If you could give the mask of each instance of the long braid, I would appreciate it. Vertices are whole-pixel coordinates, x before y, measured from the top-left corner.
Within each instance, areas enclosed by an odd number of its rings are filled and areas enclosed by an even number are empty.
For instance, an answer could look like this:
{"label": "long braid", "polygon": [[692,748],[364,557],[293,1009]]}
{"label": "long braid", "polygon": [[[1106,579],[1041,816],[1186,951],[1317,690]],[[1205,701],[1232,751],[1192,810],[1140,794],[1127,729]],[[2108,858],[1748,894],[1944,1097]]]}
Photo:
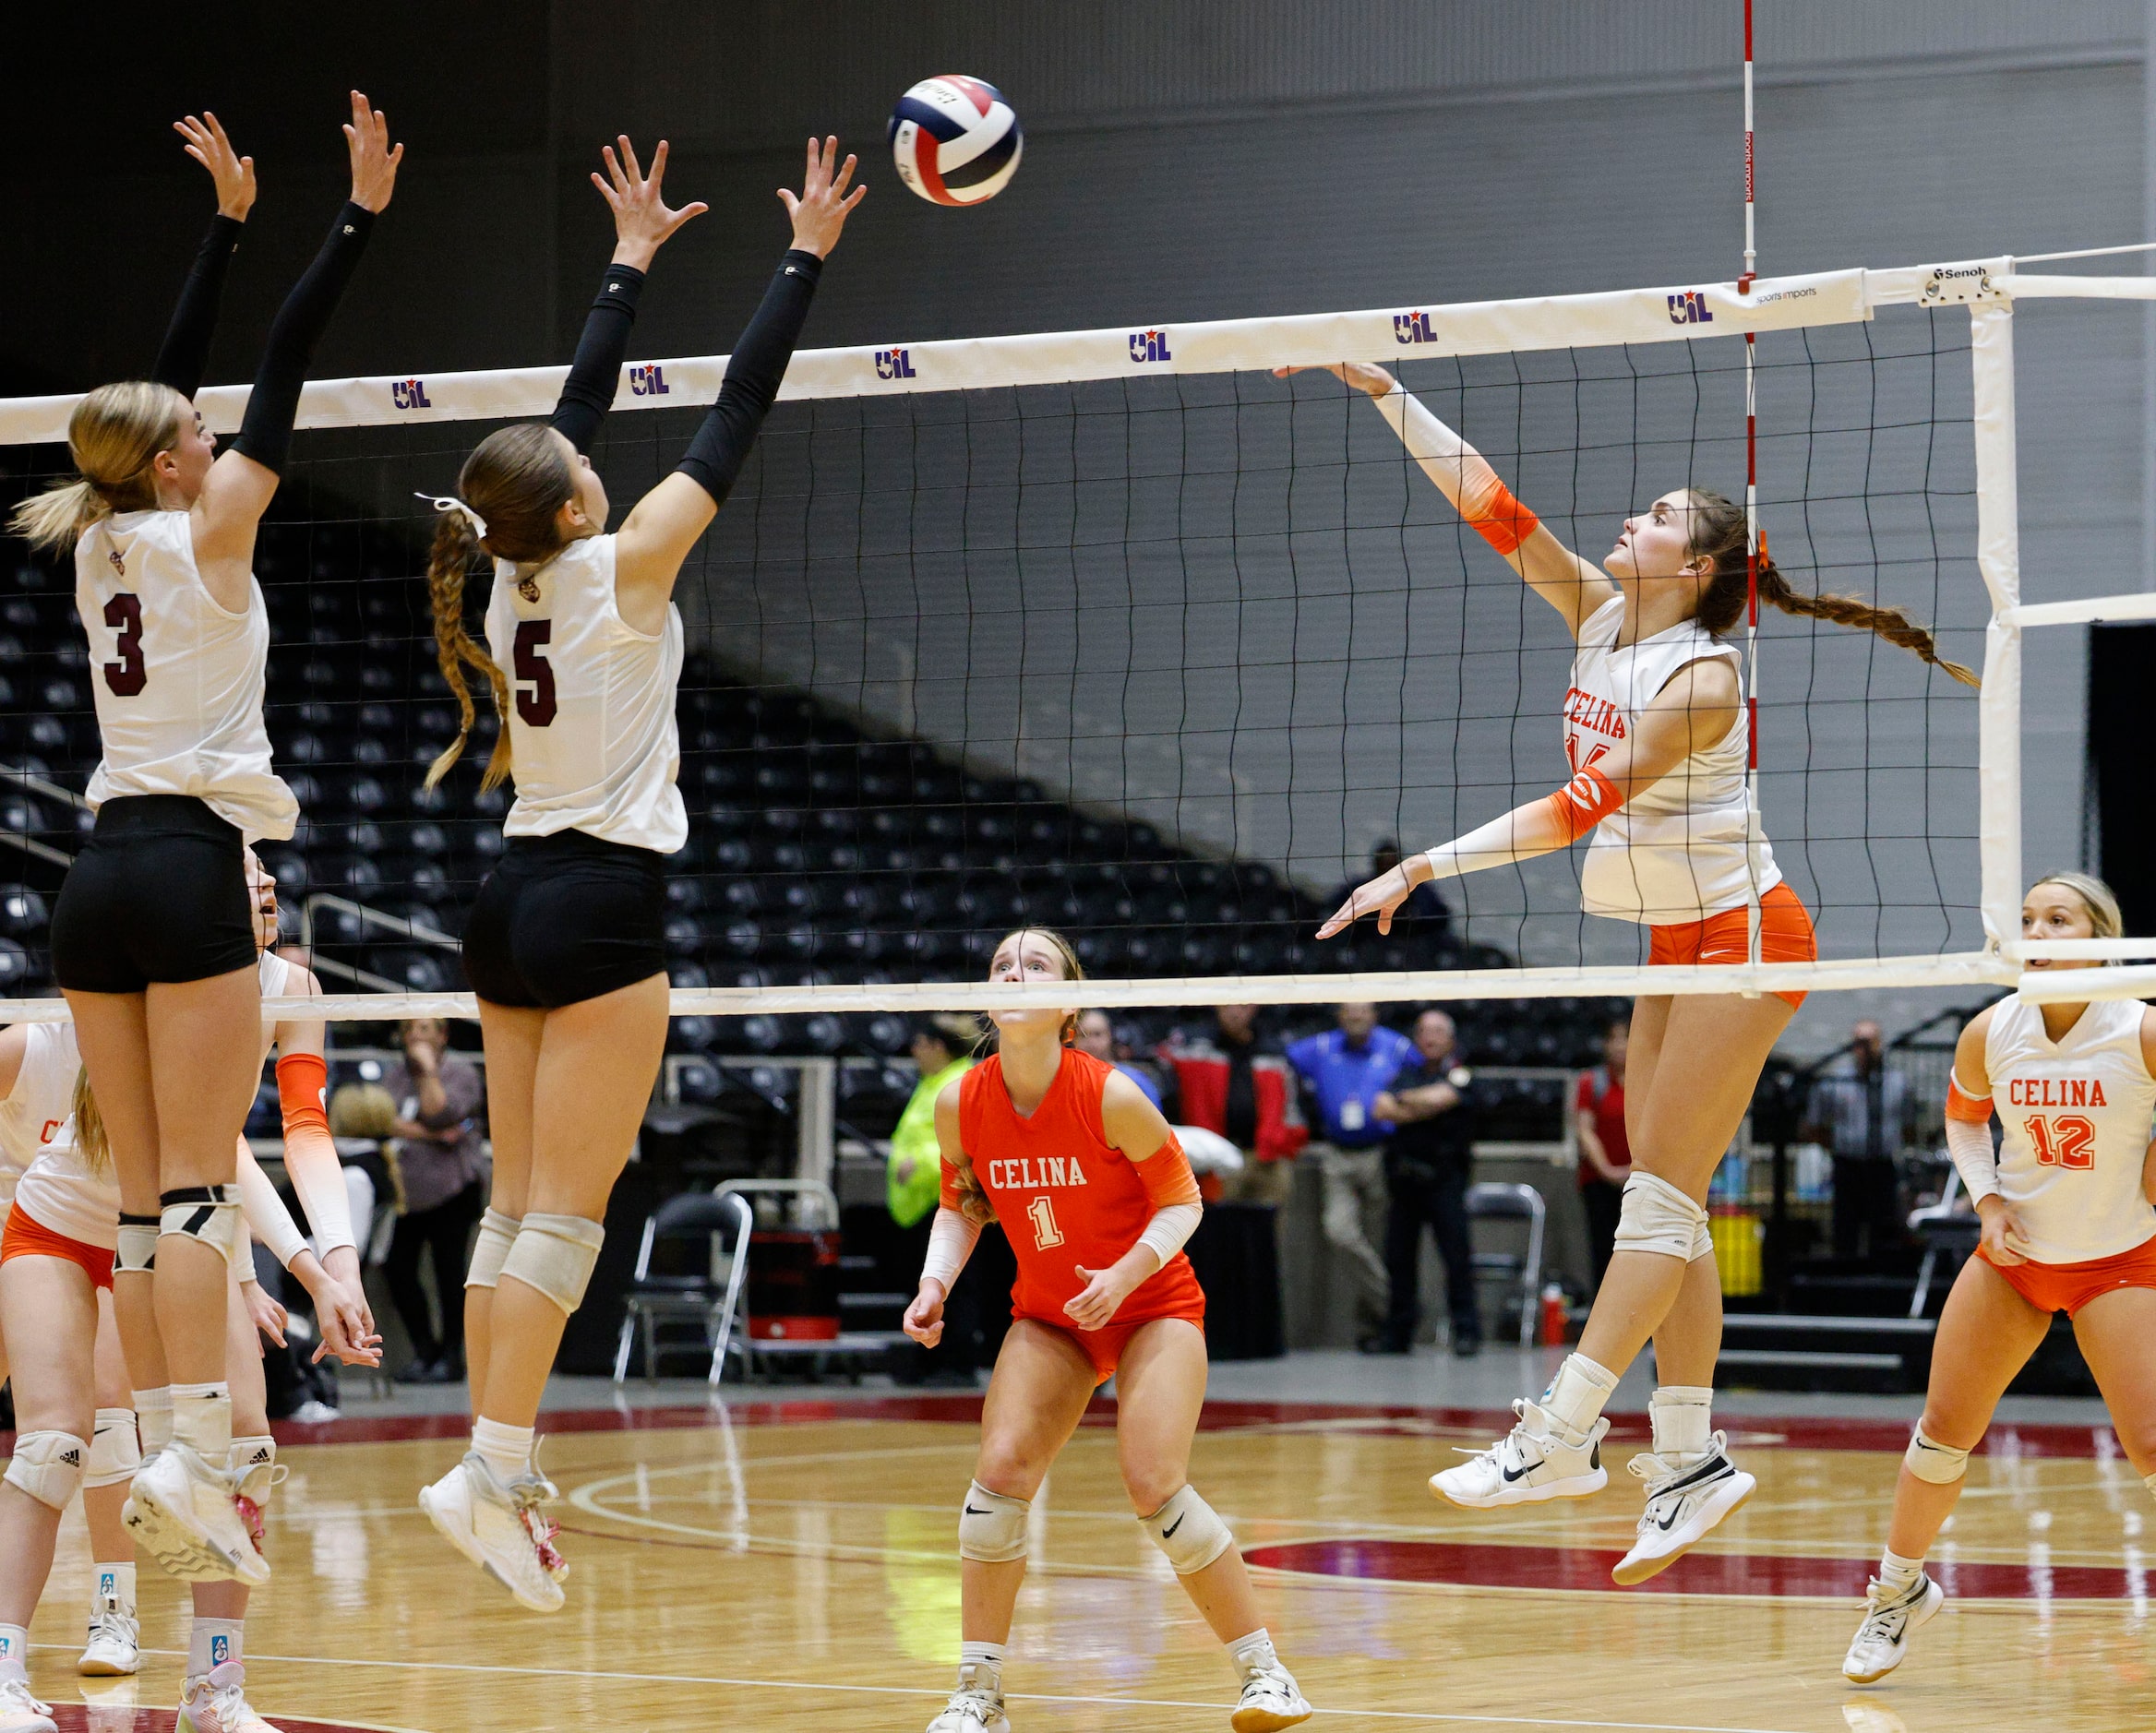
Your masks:
{"label": "long braid", "polygon": [[[1854,597],[1831,592],[1814,595],[1794,591],[1768,556],[1763,536],[1758,549],[1757,585],[1759,600],[1789,615],[1815,618],[1871,632],[1921,658],[1965,686],[1980,686],[1980,676],[1970,668],[1939,655],[1934,635],[1898,608],[1879,607]],[[1711,576],[1702,591],[1695,616],[1710,634],[1719,638],[1733,628],[1745,613],[1747,595],[1746,525],[1743,510],[1717,492],[1694,486],[1692,552],[1707,556],[1714,565]]]}
{"label": "long braid", "polygon": [[427,574],[438,665],[460,710],[460,730],[454,741],[436,759],[425,778],[425,786],[432,789],[460,758],[477,716],[465,675],[466,665],[482,671],[487,678],[501,723],[482,783],[483,791],[498,785],[510,772],[510,737],[507,723],[510,696],[506,675],[469,632],[464,617],[464,584],[472,564],[485,553],[461,512],[445,512],[437,520]]}

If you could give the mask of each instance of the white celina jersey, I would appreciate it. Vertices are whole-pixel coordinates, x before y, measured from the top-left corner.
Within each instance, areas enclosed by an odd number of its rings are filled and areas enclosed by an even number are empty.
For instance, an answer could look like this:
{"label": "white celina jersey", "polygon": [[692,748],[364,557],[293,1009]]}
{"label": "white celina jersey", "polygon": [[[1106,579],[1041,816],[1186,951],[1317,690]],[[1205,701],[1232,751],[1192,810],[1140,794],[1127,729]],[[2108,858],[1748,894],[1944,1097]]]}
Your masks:
{"label": "white celina jersey", "polygon": [[89,642],[91,683],[103,755],[87,787],[89,803],[141,795],[195,795],[253,840],[290,838],[295,829],[297,801],[274,770],[263,716],[269,621],[260,588],[250,580],[246,609],[233,615],[212,600],[196,567],[187,511],[122,512],[90,526],[76,545],[77,603]]}
{"label": "white celina jersey", "polygon": [[616,536],[579,539],[525,580],[537,599],[526,596],[510,563],[497,561],[485,622],[490,651],[512,686],[510,732],[516,799],[503,827],[505,836],[543,836],[572,829],[617,843],[672,854],[688,840],[686,810],[676,783],[680,754],[674,705],[685,646],[682,621],[670,603],[662,632],[646,636],[622,619],[616,596]]}
{"label": "white celina jersey", "polygon": [[57,1133],[70,1113],[79,1060],[71,1023],[38,1023],[25,1026],[26,1048],[12,1092],[0,1104],[0,1198],[12,1198],[18,1177]]}
{"label": "white celina jersey", "polygon": [[2078,1262],[2125,1253],[2156,1235],[2156,1213],[2142,1192],[2142,1171],[2156,1107],[2156,1085],[2144,1062],[2139,1032],[2147,1007],[2138,1001],[2092,1001],[2059,1043],[2049,1041],[2040,1008],[2013,995],[1991,1011],[1984,1053],[1994,1107],[2003,1128],[1997,1180],[2003,1196],[2020,1224],[2024,1254],[2046,1264]]}
{"label": "white celina jersey", "polygon": [[[1691,922],[1747,904],[1752,884],[1747,852],[1749,808],[1746,786],[1747,731],[1741,712],[1737,722],[1719,743],[1690,757],[1597,826],[1582,871],[1583,908],[1592,914],[1654,925]],[[1615,644],[1625,616],[1622,595],[1601,605],[1581,625],[1563,718],[1566,754],[1574,774],[1593,764],[1636,731],[1642,712],[1679,670],[1696,661],[1742,661],[1737,649],[1719,643],[1693,620],[1620,650]],[[1759,893],[1771,890],[1782,878],[1765,840],[1758,841]]]}

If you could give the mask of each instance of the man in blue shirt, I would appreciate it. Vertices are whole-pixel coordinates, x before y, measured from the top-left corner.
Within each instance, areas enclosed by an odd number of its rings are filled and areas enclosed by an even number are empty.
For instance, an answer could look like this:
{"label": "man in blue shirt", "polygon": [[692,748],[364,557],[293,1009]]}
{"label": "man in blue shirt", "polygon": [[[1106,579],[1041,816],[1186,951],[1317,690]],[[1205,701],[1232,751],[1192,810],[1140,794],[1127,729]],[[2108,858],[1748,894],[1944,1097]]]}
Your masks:
{"label": "man in blue shirt", "polygon": [[1291,1044],[1286,1056],[1300,1079],[1316,1136],[1307,1153],[1317,1160],[1324,1181],[1324,1230],[1328,1243],[1346,1259],[1355,1277],[1360,1308],[1373,1326],[1385,1317],[1390,1294],[1386,1269],[1365,1232],[1365,1213],[1383,1207],[1383,1149],[1392,1127],[1376,1119],[1371,1108],[1416,1051],[1407,1037],[1379,1023],[1376,1005],[1352,1002],[1337,1007],[1337,1029]]}

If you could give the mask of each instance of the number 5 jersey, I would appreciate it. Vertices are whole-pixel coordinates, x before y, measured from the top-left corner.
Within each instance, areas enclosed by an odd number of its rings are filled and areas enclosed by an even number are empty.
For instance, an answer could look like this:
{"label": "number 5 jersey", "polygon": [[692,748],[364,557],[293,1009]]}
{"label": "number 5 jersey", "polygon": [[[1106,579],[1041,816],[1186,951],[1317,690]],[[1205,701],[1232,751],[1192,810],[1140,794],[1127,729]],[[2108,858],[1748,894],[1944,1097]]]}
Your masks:
{"label": "number 5 jersey", "polygon": [[2142,1175],[2156,1105],[2156,1083],[2144,1062],[2140,1034],[2146,1006],[2136,1000],[2092,1002],[2055,1045],[2046,1034],[2040,1007],[2014,995],[1993,1009],[1985,1046],[1993,1106],[2004,1129],[1997,1174],[2001,1193],[2021,1225],[2024,1254],[2046,1264],[2076,1263],[2126,1253],[2156,1236],[2156,1213],[2142,1191]]}

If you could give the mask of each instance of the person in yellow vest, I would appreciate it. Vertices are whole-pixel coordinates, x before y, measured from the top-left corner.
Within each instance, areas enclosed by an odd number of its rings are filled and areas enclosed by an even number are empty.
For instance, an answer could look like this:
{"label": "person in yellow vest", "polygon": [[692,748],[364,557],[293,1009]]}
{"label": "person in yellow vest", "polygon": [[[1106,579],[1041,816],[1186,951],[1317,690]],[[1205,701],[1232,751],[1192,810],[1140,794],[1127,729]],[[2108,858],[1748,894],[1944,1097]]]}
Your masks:
{"label": "person in yellow vest", "polygon": [[[971,1069],[981,1025],[976,1018],[946,1011],[924,1016],[916,1021],[910,1050],[921,1078],[892,1133],[887,1175],[887,1202],[898,1232],[892,1252],[894,1269],[916,1271],[927,1252],[929,1232],[939,1200],[942,1161],[935,1126],[935,1106],[943,1088]],[[930,1351],[910,1342],[892,1351],[892,1376],[898,1383],[973,1386],[976,1327],[970,1285],[966,1284],[955,1329],[947,1300],[945,1331],[938,1347]]]}

